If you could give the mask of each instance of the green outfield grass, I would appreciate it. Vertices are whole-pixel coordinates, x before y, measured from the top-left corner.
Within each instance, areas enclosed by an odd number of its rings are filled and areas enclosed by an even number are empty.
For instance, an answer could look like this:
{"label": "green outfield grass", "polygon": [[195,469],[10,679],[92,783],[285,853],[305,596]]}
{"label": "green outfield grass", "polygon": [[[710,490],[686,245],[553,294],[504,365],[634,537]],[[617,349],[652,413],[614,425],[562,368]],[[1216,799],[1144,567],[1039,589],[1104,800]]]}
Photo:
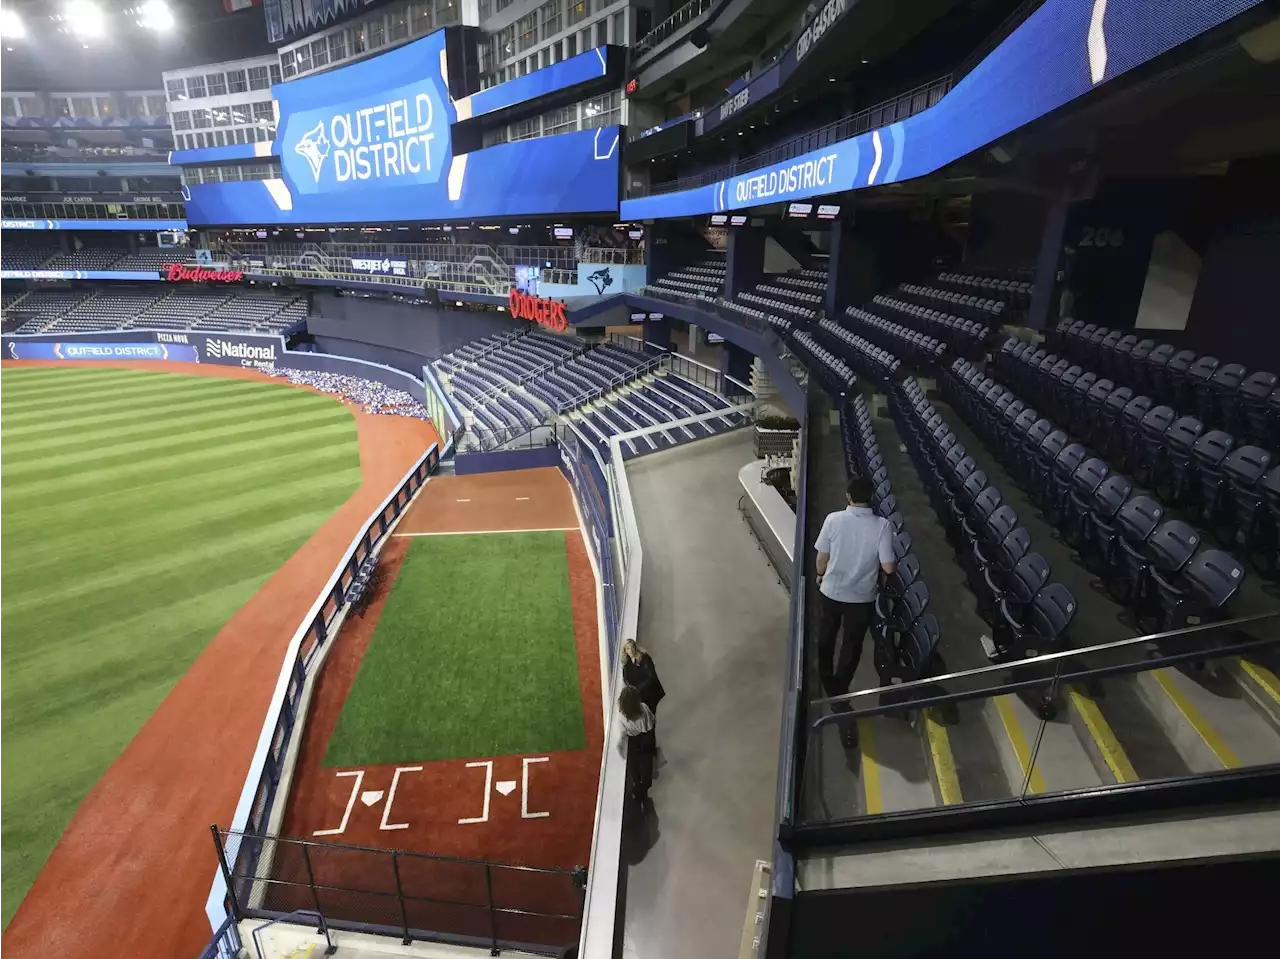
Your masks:
{"label": "green outfield grass", "polygon": [[564,532],[497,534],[414,537],[326,750],[326,766],[351,766],[569,750],[586,747]]}
{"label": "green outfield grass", "polygon": [[3,922],[7,924],[81,800],[223,624],[359,486],[360,474],[356,426],[350,412],[334,400],[283,385],[129,370],[51,367],[4,370],[0,384],[0,545],[2,549],[2,795]]}

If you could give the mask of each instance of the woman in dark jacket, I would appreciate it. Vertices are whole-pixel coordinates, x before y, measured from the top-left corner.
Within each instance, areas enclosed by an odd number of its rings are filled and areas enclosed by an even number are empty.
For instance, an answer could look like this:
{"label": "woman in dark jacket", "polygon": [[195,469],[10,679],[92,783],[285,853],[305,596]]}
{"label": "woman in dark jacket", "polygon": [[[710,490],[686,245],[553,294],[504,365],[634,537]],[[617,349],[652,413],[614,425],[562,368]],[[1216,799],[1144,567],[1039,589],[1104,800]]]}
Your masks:
{"label": "woman in dark jacket", "polygon": [[632,639],[625,642],[623,648],[625,658],[623,666],[623,677],[625,685],[635,687],[639,694],[642,702],[655,714],[659,703],[665,695],[665,691],[658,676],[651,656]]}

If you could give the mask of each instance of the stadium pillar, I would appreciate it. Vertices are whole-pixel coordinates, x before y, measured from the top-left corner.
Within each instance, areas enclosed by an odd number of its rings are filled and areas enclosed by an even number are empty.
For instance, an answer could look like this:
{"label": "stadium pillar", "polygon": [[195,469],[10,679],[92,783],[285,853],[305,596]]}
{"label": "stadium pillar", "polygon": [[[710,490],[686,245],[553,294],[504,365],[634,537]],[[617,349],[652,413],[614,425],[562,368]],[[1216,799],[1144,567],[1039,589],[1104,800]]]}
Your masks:
{"label": "stadium pillar", "polygon": [[846,307],[864,302],[879,292],[880,273],[875,246],[859,235],[853,223],[842,219],[831,223],[827,284],[823,306],[828,317],[840,316]]}
{"label": "stadium pillar", "polygon": [[[726,341],[723,345],[721,353],[721,373],[745,384],[750,384],[750,372],[753,359],[753,355],[732,343]],[[723,388],[723,383],[721,393],[730,394],[729,390]]]}
{"label": "stadium pillar", "polygon": [[665,351],[671,351],[671,322],[669,318],[664,317],[658,320],[647,320],[642,323],[642,337],[644,342]]}
{"label": "stadium pillar", "polygon": [[1056,198],[1049,203],[1036,264],[1036,270],[1031,302],[1026,321],[1027,328],[1044,331],[1056,317],[1057,309],[1053,302],[1060,259],[1063,249],[1069,202],[1063,198]]}
{"label": "stadium pillar", "polygon": [[751,290],[763,280],[766,239],[766,232],[763,228],[743,226],[730,228],[726,252],[726,272],[725,299],[732,299],[739,293]]}

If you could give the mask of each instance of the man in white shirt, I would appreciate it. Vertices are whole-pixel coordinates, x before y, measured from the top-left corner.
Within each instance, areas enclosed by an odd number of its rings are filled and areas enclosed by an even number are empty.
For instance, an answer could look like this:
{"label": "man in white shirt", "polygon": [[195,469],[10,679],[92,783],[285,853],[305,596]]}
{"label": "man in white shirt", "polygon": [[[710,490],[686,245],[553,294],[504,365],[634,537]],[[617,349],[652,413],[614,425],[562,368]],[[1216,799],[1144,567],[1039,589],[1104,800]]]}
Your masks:
{"label": "man in white shirt", "polygon": [[[851,479],[847,487],[848,508],[826,517],[816,542],[818,579],[822,610],[818,644],[819,674],[825,692],[831,697],[848,694],[858,665],[866,632],[871,624],[880,571],[890,575],[896,568],[891,524],[870,508],[873,489],[869,478],[859,476]],[[844,640],[837,660],[836,641],[843,625]]]}

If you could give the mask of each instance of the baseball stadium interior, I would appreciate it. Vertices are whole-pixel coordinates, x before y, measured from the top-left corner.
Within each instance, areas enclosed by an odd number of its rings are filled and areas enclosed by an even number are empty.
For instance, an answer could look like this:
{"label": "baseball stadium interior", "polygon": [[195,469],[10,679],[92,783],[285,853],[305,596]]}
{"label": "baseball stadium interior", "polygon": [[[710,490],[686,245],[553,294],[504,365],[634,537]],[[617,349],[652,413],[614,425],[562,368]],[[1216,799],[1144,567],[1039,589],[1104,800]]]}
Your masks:
{"label": "baseball stadium interior", "polygon": [[[1257,0],[0,0],[0,378],[3,523],[3,952],[13,959],[278,959],[527,955],[582,959],[805,959],[848,956],[1201,954],[1257,950],[1280,867],[1280,169],[1280,2]],[[820,532],[861,477],[892,544],[847,691],[831,683]],[[641,735],[623,695],[645,650],[662,679]]]}

